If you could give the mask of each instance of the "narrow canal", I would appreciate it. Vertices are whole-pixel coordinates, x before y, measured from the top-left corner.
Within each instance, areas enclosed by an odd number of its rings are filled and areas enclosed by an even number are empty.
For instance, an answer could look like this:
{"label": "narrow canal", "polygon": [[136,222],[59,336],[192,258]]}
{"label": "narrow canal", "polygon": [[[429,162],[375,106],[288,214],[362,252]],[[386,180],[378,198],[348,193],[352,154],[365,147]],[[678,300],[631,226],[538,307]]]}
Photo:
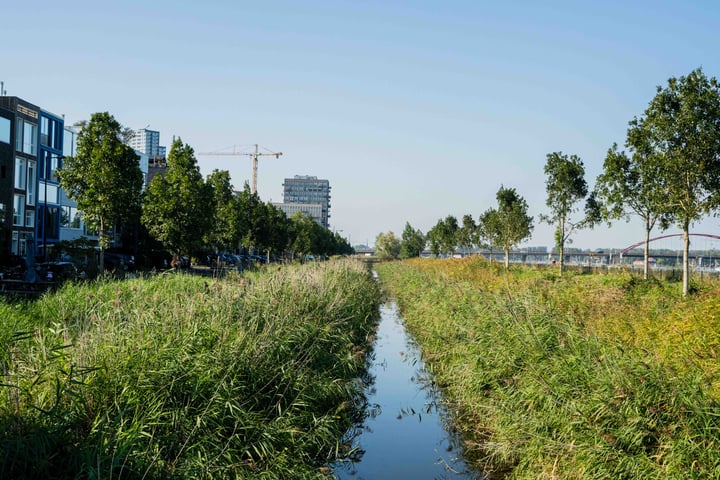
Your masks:
{"label": "narrow canal", "polygon": [[406,331],[396,305],[393,301],[381,307],[381,316],[369,373],[375,380],[368,388],[368,401],[372,412],[362,425],[361,432],[354,440],[354,445],[361,453],[358,462],[336,465],[335,474],[339,479],[348,480],[411,479],[415,480],[432,479],[464,480],[486,478],[480,473],[471,471],[462,459],[462,451],[458,438],[446,430],[445,415],[436,392],[430,385],[418,349]]}

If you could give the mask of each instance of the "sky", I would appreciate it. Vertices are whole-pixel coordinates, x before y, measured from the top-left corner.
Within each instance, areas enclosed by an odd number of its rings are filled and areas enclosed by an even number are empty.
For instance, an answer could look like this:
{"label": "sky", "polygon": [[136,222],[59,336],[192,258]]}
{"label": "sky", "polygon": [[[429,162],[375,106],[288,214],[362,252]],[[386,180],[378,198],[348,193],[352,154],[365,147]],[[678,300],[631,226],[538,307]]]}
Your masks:
{"label": "sky", "polygon": [[[17,96],[64,117],[67,125],[89,118],[95,112],[109,111],[124,127],[157,129],[168,149],[176,136],[195,150],[202,173],[228,169],[236,189],[251,180],[252,168],[249,156],[207,156],[199,153],[236,150],[249,153],[257,143],[263,152],[284,152],[280,158],[260,157],[257,192],[264,201],[281,202],[283,179],[303,174],[328,179],[332,188],[330,227],[355,244],[373,244],[378,233],[391,231],[400,236],[407,222],[424,233],[447,215],[476,217],[497,204],[495,194],[501,186],[513,188],[527,200],[536,225],[527,246],[553,246],[553,227],[536,220],[547,212],[544,169],[547,154],[556,151],[581,157],[590,189],[601,171],[606,152],[613,143],[624,144],[629,120],[641,116],[660,86],[701,66],[707,77],[720,77],[720,3],[709,1],[538,1],[430,0],[305,1],[127,0],[123,2],[41,0],[3,5],[0,32],[0,78],[8,95]],[[622,248],[643,239],[643,226],[636,220],[573,233],[571,246],[582,248]],[[709,218],[696,224],[691,231],[717,234],[719,219]]]}

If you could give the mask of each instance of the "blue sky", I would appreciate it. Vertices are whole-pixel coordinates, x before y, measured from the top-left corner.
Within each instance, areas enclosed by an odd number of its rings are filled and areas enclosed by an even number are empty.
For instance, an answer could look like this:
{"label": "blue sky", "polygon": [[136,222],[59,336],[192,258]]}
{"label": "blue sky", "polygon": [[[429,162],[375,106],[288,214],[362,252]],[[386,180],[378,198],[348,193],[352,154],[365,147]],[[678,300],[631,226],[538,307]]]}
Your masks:
{"label": "blue sky", "polygon": [[[282,201],[282,179],[298,174],[328,178],[332,187],[331,225],[354,243],[372,243],[377,233],[391,230],[400,235],[406,221],[425,232],[444,216],[471,214],[475,217],[496,204],[495,194],[501,185],[515,188],[526,199],[535,218],[546,211],[544,167],[547,152],[559,151],[580,156],[585,163],[587,183],[592,186],[612,142],[624,143],[628,120],[643,113],[657,86],[701,66],[707,76],[720,76],[717,27],[720,23],[720,7],[715,2],[615,1],[594,2],[548,1],[487,2],[483,1],[199,1],[52,2],[43,0],[3,5],[0,76],[9,95],[16,95],[75,122],[99,111],[109,111],[126,127],[158,129],[166,146],[178,135],[199,153],[237,147],[249,152],[253,143],[285,155],[260,159],[258,189],[263,200]],[[642,239],[642,225],[620,223],[574,234],[574,245],[582,248],[623,247]],[[251,177],[249,157],[197,157],[204,175],[216,168],[229,170],[237,188]],[[553,245],[552,227],[538,223],[529,245]],[[696,225],[695,232],[718,233],[718,219],[711,218]]]}

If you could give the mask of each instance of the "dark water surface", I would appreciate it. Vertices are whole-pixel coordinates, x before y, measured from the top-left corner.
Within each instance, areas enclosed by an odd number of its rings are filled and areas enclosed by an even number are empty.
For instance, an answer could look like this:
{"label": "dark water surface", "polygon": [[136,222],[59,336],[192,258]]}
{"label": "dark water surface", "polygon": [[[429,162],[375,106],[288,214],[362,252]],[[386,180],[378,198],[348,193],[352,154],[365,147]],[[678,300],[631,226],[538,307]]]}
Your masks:
{"label": "dark water surface", "polygon": [[471,471],[462,460],[459,440],[452,434],[445,430],[444,415],[437,393],[428,380],[417,348],[407,333],[394,302],[381,306],[381,314],[370,372],[375,382],[368,387],[368,400],[373,414],[365,420],[361,433],[352,444],[364,452],[357,463],[335,465],[335,475],[340,479],[367,480],[390,479],[448,479],[457,480],[486,478],[480,473]]}

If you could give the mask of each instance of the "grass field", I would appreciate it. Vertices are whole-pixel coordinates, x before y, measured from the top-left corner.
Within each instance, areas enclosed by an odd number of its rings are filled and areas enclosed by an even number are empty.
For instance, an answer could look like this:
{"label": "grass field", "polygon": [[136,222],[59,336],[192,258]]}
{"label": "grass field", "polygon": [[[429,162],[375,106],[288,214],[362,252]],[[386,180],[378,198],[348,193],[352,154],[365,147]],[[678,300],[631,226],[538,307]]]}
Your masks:
{"label": "grass field", "polygon": [[608,274],[566,274],[561,278],[551,269],[513,268],[509,273],[480,259],[448,260],[417,260],[376,265],[383,287],[397,299],[407,325],[420,344],[424,357],[450,404],[457,427],[464,435],[468,457],[500,478],[617,479],[720,478],[720,380],[718,376],[720,329],[720,284],[710,281],[693,285],[696,293],[688,298],[681,298],[678,284],[652,280],[646,282],[627,272]]}
{"label": "grass field", "polygon": [[0,478],[95,479],[326,478],[327,464],[346,454],[345,434],[362,412],[364,396],[357,378],[365,367],[364,353],[377,318],[380,291],[363,264],[337,260],[319,265],[281,268],[217,281],[179,274],[140,279],[68,285],[37,300],[0,304]]}

